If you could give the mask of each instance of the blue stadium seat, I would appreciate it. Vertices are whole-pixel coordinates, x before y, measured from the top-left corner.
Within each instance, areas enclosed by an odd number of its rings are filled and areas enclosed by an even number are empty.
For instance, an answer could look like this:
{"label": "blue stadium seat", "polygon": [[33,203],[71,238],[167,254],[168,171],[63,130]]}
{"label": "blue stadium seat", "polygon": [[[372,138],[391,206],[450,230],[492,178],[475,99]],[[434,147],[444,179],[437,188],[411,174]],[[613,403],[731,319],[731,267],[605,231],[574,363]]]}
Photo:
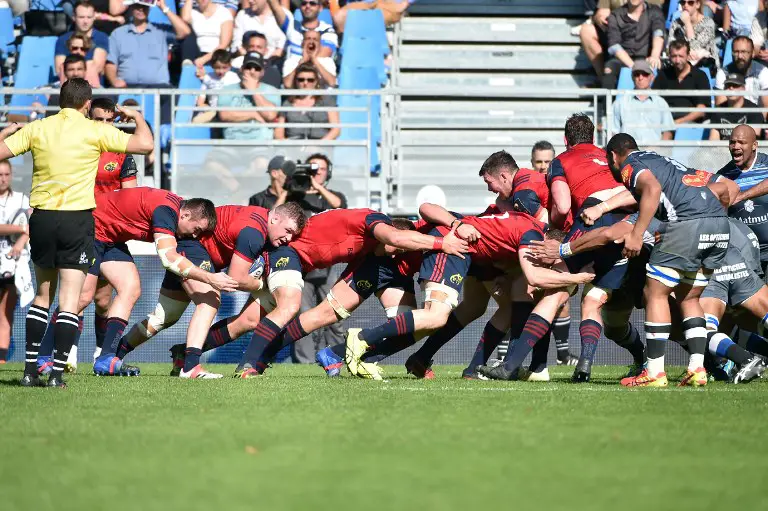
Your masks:
{"label": "blue stadium seat", "polygon": [[733,40],[729,39],[726,43],[722,58],[722,67],[729,65],[733,60],[732,54],[733,44]]}
{"label": "blue stadium seat", "polygon": [[705,135],[706,129],[702,127],[703,128],[680,128],[675,131],[674,139],[680,141],[696,141],[703,140]]}
{"label": "blue stadium seat", "polygon": [[[177,153],[177,164],[199,164],[203,162],[206,154],[210,151],[211,147],[187,146],[180,146],[181,148]],[[204,140],[211,139],[211,132],[210,128],[202,127],[176,127],[173,136],[178,139],[185,139]],[[195,76],[196,68],[192,65],[183,65],[179,85],[179,89],[199,89],[201,85],[201,81]],[[177,107],[193,107],[196,103],[197,95],[182,95],[178,96]],[[175,123],[187,123],[191,122],[194,112],[190,110],[181,110],[175,112]],[[207,66],[206,71],[211,71]]]}
{"label": "blue stadium seat", "polygon": [[[319,13],[318,19],[327,23],[333,25],[332,15],[329,9],[324,9]],[[303,22],[303,16],[300,9],[295,9],[293,13],[294,18],[299,22]]]}
{"label": "blue stadium seat", "polygon": [[29,6],[30,10],[58,11],[64,10],[62,9],[60,0],[31,0]]}
{"label": "blue stadium seat", "polygon": [[11,52],[12,52],[15,46],[14,24],[13,15],[10,8],[0,8],[0,51],[6,55]]}
{"label": "blue stadium seat", "polygon": [[[14,82],[16,88],[29,89],[43,86],[55,80],[55,72],[53,67],[55,42],[57,38],[53,36],[49,37],[33,37],[27,36],[22,40]],[[43,94],[29,95],[14,94],[11,100],[11,106],[29,106],[36,101],[46,104],[47,100]],[[16,114],[29,115],[29,110],[12,110],[8,113]]]}
{"label": "blue stadium seat", "polygon": [[670,0],[669,4],[669,8],[666,20],[666,27],[668,30],[672,22],[680,16],[679,4],[679,0]]}

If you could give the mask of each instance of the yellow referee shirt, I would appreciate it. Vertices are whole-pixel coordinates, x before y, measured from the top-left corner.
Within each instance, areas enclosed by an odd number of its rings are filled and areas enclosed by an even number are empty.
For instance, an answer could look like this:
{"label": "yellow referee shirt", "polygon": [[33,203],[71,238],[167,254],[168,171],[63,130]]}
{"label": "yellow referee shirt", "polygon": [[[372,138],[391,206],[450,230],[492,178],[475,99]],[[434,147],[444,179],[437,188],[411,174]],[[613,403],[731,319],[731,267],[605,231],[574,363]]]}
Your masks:
{"label": "yellow referee shirt", "polygon": [[58,114],[28,124],[4,141],[9,149],[16,156],[31,150],[33,158],[33,170],[30,206],[37,209],[71,211],[95,209],[94,186],[101,152],[112,152],[125,153],[130,135],[111,125],[90,120],[77,110],[65,107]]}

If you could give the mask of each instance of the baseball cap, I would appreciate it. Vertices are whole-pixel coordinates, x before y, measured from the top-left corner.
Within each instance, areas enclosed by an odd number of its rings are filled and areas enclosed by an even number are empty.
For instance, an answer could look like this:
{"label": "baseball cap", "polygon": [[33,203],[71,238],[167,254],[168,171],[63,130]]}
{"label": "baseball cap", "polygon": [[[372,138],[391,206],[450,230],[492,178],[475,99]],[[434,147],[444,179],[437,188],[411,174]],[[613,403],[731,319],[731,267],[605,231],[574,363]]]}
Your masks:
{"label": "baseball cap", "polygon": [[264,60],[262,54],[255,52],[249,52],[244,56],[243,61],[241,68],[244,68],[249,65],[255,65],[262,69],[264,68]]}
{"label": "baseball cap", "polygon": [[729,85],[745,86],[745,79],[743,74],[739,73],[729,73],[726,77],[724,81],[724,85]]}
{"label": "baseball cap", "polygon": [[643,72],[647,74],[653,74],[652,70],[650,66],[647,61],[643,60],[639,60],[634,63],[632,68],[632,72],[637,72],[635,71]]}
{"label": "baseball cap", "polygon": [[282,169],[284,165],[286,160],[284,156],[278,155],[272,158],[269,162],[267,168],[267,172],[273,170]]}

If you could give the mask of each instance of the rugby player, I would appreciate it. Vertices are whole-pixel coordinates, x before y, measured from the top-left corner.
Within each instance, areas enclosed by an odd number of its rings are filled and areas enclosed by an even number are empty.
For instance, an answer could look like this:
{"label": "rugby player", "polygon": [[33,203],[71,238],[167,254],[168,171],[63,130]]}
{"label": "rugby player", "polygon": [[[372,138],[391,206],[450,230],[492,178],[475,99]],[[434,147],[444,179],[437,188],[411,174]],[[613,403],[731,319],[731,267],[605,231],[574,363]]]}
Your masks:
{"label": "rugby player", "polygon": [[[121,359],[116,356],[119,343],[133,307],[141,293],[139,276],[126,242],[131,240],[142,241],[154,241],[161,263],[165,269],[182,277],[206,283],[219,290],[232,291],[237,288],[237,282],[226,274],[209,272],[196,266],[176,250],[177,244],[176,236],[196,238],[216,227],[216,216],[213,204],[208,199],[197,199],[185,200],[175,194],[163,190],[144,187],[138,187],[99,195],[94,215],[95,221],[95,260],[88,273],[93,282],[101,275],[115,287],[116,295],[109,310],[102,352],[95,362],[93,369],[97,375],[138,375],[137,368],[129,367],[123,368]],[[80,296],[79,311],[83,310],[93,298],[93,294]]]}
{"label": "rugby player", "polygon": [[[94,191],[95,196],[121,189],[137,187],[137,167],[134,158],[128,154],[112,152],[102,152],[99,160]],[[94,361],[99,356],[103,342],[105,333],[108,309],[112,299],[112,286],[104,279],[95,280],[86,278],[82,293],[86,295],[93,294],[95,307],[94,316],[96,347],[93,357]],[[53,330],[58,312],[58,308],[53,314],[40,347],[37,363],[39,374],[48,374],[53,366],[52,356],[53,346]],[[92,100],[89,114],[90,120],[111,124],[115,121],[116,114],[116,105],[110,98],[97,98]],[[65,371],[75,372],[77,366],[77,348],[80,334],[70,350]],[[83,319],[81,314],[79,318],[79,330],[82,331]],[[96,285],[95,291],[88,287]]]}
{"label": "rugby player", "polygon": [[[419,280],[425,295],[424,309],[405,312],[374,328],[348,330],[345,362],[351,373],[359,376],[381,379],[380,370],[376,365],[362,361],[363,354],[386,338],[433,331],[444,326],[451,312],[458,304],[458,297],[471,262],[486,265],[499,264],[506,268],[519,264],[528,281],[532,286],[550,289],[587,282],[593,277],[587,274],[573,275],[535,266],[527,256],[526,248],[533,239],[543,239],[543,225],[525,213],[509,212],[499,215],[458,218],[438,205],[426,203],[420,207],[420,214],[428,222],[438,226],[431,233],[438,236],[448,232],[452,224],[469,224],[481,234],[470,246],[469,252],[464,259],[431,251],[425,254],[419,270]],[[540,338],[549,333],[549,324],[561,305],[562,301],[553,309],[549,320],[533,313],[527,322]],[[545,292],[558,300],[557,293]],[[545,307],[547,300],[543,299],[539,304]]]}
{"label": "rugby player", "polygon": [[688,367],[680,386],[701,386],[707,384],[707,374],[703,366],[707,340],[706,322],[699,298],[713,271],[722,265],[728,244],[730,229],[725,210],[718,197],[709,189],[710,174],[702,171],[693,171],[672,159],[650,152],[640,152],[634,138],[622,132],[611,138],[607,147],[608,162],[616,181],[621,180],[638,203],[638,218],[631,232],[624,236],[624,257],[636,257],[643,247],[643,234],[654,217],[665,223],[662,241],[655,245],[650,255],[644,292],[646,311],[647,368],[637,376],[628,377],[622,380],[623,386],[663,387],[668,385],[664,364],[664,351],[672,326],[668,300],[673,291],[683,317],[682,327],[690,352]]}
{"label": "rugby player", "polygon": [[[217,272],[227,268],[227,274],[236,281],[238,290],[252,293],[262,289],[262,279],[251,276],[251,268],[264,249],[282,246],[297,237],[305,226],[306,218],[298,203],[290,202],[276,207],[271,211],[260,207],[227,205],[216,208],[217,223],[213,233],[201,237],[197,240],[179,240],[179,248],[193,263],[202,268],[207,265]],[[122,359],[137,347],[161,331],[174,325],[181,317],[191,301],[195,303],[195,309],[188,327],[186,344],[175,345],[171,350],[173,358],[179,362],[171,374],[186,378],[217,379],[224,375],[206,371],[199,362],[207,335],[220,306],[220,291],[205,283],[183,279],[167,270],[155,309],[142,321],[134,325],[121,340],[116,356]]]}

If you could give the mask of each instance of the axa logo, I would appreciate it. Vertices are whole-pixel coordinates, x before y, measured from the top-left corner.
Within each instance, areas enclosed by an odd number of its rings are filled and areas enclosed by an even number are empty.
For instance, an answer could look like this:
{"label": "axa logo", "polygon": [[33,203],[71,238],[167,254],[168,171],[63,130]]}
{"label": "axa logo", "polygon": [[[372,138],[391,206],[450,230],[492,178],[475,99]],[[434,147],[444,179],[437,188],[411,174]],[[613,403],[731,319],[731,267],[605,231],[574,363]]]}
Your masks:
{"label": "axa logo", "polygon": [[287,257],[282,257],[276,262],[275,267],[278,268],[282,268],[286,267],[289,263],[291,258]]}

